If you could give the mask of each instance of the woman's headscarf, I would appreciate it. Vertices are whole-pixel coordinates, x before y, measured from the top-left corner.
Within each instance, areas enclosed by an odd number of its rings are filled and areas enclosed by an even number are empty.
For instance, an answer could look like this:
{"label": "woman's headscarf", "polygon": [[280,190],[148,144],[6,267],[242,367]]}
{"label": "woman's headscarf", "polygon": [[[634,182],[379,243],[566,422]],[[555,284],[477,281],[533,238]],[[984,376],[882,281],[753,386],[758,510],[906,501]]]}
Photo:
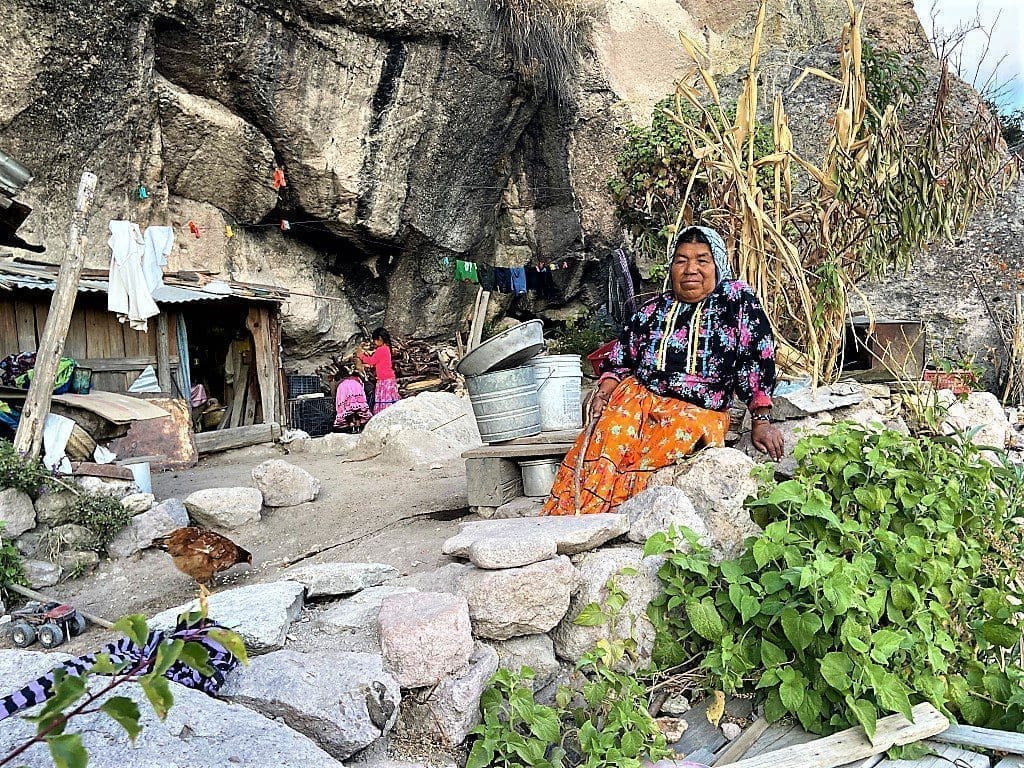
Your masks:
{"label": "woman's headscarf", "polygon": [[683,237],[693,230],[698,230],[706,237],[709,242],[716,269],[716,287],[724,280],[733,278],[731,267],[724,239],[715,229],[702,226],[692,225],[683,228],[678,232],[673,240],[668,256],[668,265],[663,290],[667,290],[670,278],[671,266],[675,251]]}

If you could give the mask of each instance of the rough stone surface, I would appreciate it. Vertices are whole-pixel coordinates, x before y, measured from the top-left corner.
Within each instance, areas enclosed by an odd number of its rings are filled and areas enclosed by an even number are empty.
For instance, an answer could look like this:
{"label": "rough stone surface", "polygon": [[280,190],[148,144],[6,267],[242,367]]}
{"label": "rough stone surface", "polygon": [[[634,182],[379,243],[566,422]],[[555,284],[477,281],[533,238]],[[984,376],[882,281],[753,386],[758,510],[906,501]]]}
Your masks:
{"label": "rough stone surface", "polygon": [[341,650],[371,652],[379,653],[381,649],[379,633],[380,611],[383,600],[392,594],[402,594],[418,591],[410,587],[386,586],[367,588],[319,613],[316,617],[316,627],[331,637],[330,645]]}
{"label": "rough stone surface", "polygon": [[[281,648],[284,644],[289,626],[297,618],[302,607],[304,588],[300,583],[289,581],[279,581],[266,584],[255,584],[215,593],[208,600],[209,617],[241,635],[251,653],[263,653]],[[151,618],[150,625],[159,628],[172,628],[181,613],[198,609],[198,601],[194,601],[162,612]]]}
{"label": "rough stone surface", "polygon": [[516,539],[486,538],[476,540],[469,548],[468,557],[476,567],[486,569],[497,569],[514,568],[553,558],[557,551],[557,543],[552,537],[540,535]]}
{"label": "rough stone surface", "polygon": [[533,690],[538,690],[548,684],[559,670],[559,664],[554,652],[553,642],[548,634],[538,634],[511,638],[504,640],[488,641],[498,654],[498,667],[517,673],[524,666],[529,667],[535,674],[532,685]]}
{"label": "rough stone surface", "polygon": [[119,500],[139,491],[133,481],[109,479],[89,476],[76,477],[76,484],[86,493],[111,496]]}
{"label": "rough stone surface", "polygon": [[434,592],[391,594],[383,599],[380,611],[380,641],[385,660],[402,687],[422,687],[435,685],[448,674],[467,665],[474,650],[468,606],[464,597]]}
{"label": "rough stone surface", "polygon": [[40,589],[55,586],[58,582],[62,574],[62,570],[59,565],[43,560],[37,560],[29,559],[23,561],[23,569],[30,586],[35,589]]}
{"label": "rough stone surface", "polygon": [[643,544],[655,532],[668,531],[671,526],[689,528],[700,537],[707,537],[708,531],[704,521],[694,508],[693,504],[685,493],[672,486],[654,486],[646,489],[636,496],[622,504],[618,509],[618,513],[629,518],[630,527],[628,535],[629,540]]}
{"label": "rough stone surface", "polygon": [[721,727],[722,734],[727,740],[731,741],[737,738],[742,732],[741,726],[736,723],[728,722],[730,723],[724,723]]}
{"label": "rough stone surface", "polygon": [[471,570],[464,575],[460,583],[460,589],[467,599],[476,637],[502,640],[513,637],[547,632],[559,622],[569,608],[570,598],[578,583],[579,575],[567,556],[559,557],[519,568],[500,570]]}
{"label": "rough stone surface", "polygon": [[214,488],[197,491],[190,494],[184,500],[184,504],[191,518],[201,525],[229,530],[237,528],[247,523],[261,519],[261,510],[263,503],[263,494],[256,488],[232,487],[234,488]]}
{"label": "rough stone surface", "polygon": [[151,493],[144,493],[140,492],[129,495],[121,499],[122,506],[132,514],[137,515],[147,511],[155,504],[155,496]]}
{"label": "rough stone surface", "polygon": [[711,448],[702,451],[685,464],[660,470],[652,478],[651,485],[673,485],[687,494],[697,511],[704,519],[712,545],[712,555],[716,560],[727,559],[743,552],[745,539],[758,533],[760,529],[756,526],[743,506],[745,500],[756,493],[756,482],[751,475],[755,462],[739,450],[731,448]]}
{"label": "rough stone surface", "polygon": [[492,516],[495,519],[503,519],[527,517],[538,517],[541,509],[546,499],[535,497],[527,497],[523,496],[512,500],[496,508]]}
{"label": "rough stone surface", "polygon": [[468,736],[470,731],[481,722],[480,699],[488,680],[498,670],[498,655],[492,647],[478,643],[467,667],[452,673],[421,697],[415,693],[403,699],[397,731],[400,735],[430,739],[451,746],[461,744]]}
{"label": "rough stone surface", "polygon": [[842,382],[831,386],[822,386],[815,389],[809,386],[789,393],[776,395],[773,399],[772,417],[779,420],[806,418],[816,414],[854,405],[866,398],[862,387],[858,384]]}
{"label": "rough stone surface", "polygon": [[[269,765],[285,768],[324,768],[341,765],[312,741],[282,723],[265,717],[244,706],[228,703],[174,683],[170,684],[175,703],[164,721],[158,721],[139,684],[130,683],[117,687],[116,695],[127,696],[137,703],[141,714],[140,724],[144,735],[132,744],[121,727],[103,713],[77,717],[75,731],[81,733],[91,768],[142,768],[149,765],[167,768],[223,768],[228,765],[243,768],[264,768]],[[56,664],[69,658],[66,654],[2,649],[0,653],[0,679],[21,684],[45,673]],[[10,718],[0,730],[0,753],[5,754],[31,737],[35,731],[34,725],[20,718]],[[52,765],[45,743],[31,747],[20,759],[22,764],[33,766]],[[98,676],[89,685],[94,691],[106,685],[106,679]]]}
{"label": "rough stone surface", "polygon": [[358,445],[348,458],[367,457],[380,454],[404,466],[454,460],[464,451],[481,444],[480,437],[468,398],[445,392],[425,392],[410,398],[406,398],[376,415],[370,420],[361,434]]}
{"label": "rough stone surface", "polygon": [[253,469],[252,476],[255,484],[263,496],[263,504],[268,507],[289,507],[314,500],[321,490],[320,481],[304,469],[279,459],[268,459]]}
{"label": "rough stone surface", "polygon": [[[798,464],[793,456],[794,449],[799,440],[808,435],[826,432],[833,422],[833,414],[822,413],[802,419],[792,419],[778,422],[774,424],[782,433],[784,446],[782,459],[776,463],[776,473],[785,477],[792,477]],[[757,450],[753,445],[748,431],[740,440],[734,448],[742,451],[756,461],[769,461],[769,457]],[[860,404],[851,407],[858,413],[865,413],[865,409]],[[871,413],[876,420],[879,416],[872,407]],[[854,416],[854,421],[859,417]]]}
{"label": "rough stone surface", "polygon": [[466,563],[456,562],[451,562],[433,570],[416,572],[396,579],[389,584],[393,586],[400,586],[423,591],[445,592],[452,594],[460,594],[460,583],[465,574],[475,570],[475,566]]}
{"label": "rough stone surface", "polygon": [[268,717],[283,721],[287,726],[312,739],[337,759],[345,759],[367,746],[391,729],[397,717],[401,695],[397,681],[383,668],[383,659],[379,654],[324,651],[314,654],[280,650],[253,659],[249,667],[241,667],[229,676],[219,695],[226,700],[245,705]]}
{"label": "rough stone surface", "polygon": [[303,438],[295,439],[288,443],[289,452],[319,455],[331,455],[342,456],[355,448],[360,439],[360,435],[341,433],[329,433],[321,437],[313,438],[307,435]]}
{"label": "rough stone surface", "polygon": [[70,514],[74,507],[77,496],[73,492],[65,490],[55,491],[47,490],[36,499],[34,504],[39,524],[46,525],[58,525],[68,521]]}
{"label": "rough stone surface", "polygon": [[50,532],[48,539],[51,545],[55,545],[60,549],[96,549],[99,545],[99,540],[95,533],[84,526],[72,523],[67,523],[54,527]]}
{"label": "rough stone surface", "polygon": [[5,538],[15,538],[35,527],[36,523],[36,512],[31,499],[28,495],[14,488],[0,489],[0,523],[4,524],[0,530]]}
{"label": "rough stone surface", "polygon": [[942,425],[943,431],[947,434],[958,432],[964,433],[973,429],[979,430],[972,436],[972,442],[976,445],[1001,449],[1005,447],[1007,435],[1012,429],[1006,417],[1005,411],[996,396],[988,392],[971,392],[962,400],[958,400],[950,405]]}
{"label": "rough stone surface", "polygon": [[664,703],[661,708],[662,711],[670,715],[682,715],[689,711],[691,707],[689,700],[684,694],[676,694],[669,697]]}
{"label": "rough stone surface", "polygon": [[306,597],[350,595],[366,588],[377,586],[385,581],[398,576],[398,571],[392,566],[380,563],[324,563],[294,566],[282,574],[283,578],[299,582],[306,587]]}
{"label": "rough stone surface", "polygon": [[[647,607],[660,591],[661,585],[657,572],[662,562],[660,558],[652,557],[644,558],[640,547],[614,547],[584,554],[575,559],[580,575],[580,588],[575,592],[568,612],[551,634],[557,656],[570,661],[577,661],[601,639],[625,639],[631,636],[636,640],[638,661],[636,667],[642,669],[649,664],[654,642],[654,628],[646,614]],[[617,587],[630,596],[614,622],[595,626],[580,626],[573,623],[581,611],[591,603],[603,604],[608,595],[608,583],[612,578]],[[635,576],[621,575],[621,571],[628,568],[638,572]]]}
{"label": "rough stone surface", "polygon": [[443,546],[444,554],[467,558],[471,546],[477,540],[487,538],[502,538],[509,540],[541,535],[556,539],[558,553],[570,555],[596,548],[609,541],[629,531],[629,519],[619,514],[594,514],[579,516],[560,516],[478,521],[460,523],[459,533],[445,542]]}
{"label": "rough stone surface", "polygon": [[152,545],[155,538],[168,534],[181,527],[189,526],[188,512],[183,502],[175,497],[164,501],[145,512],[134,516],[127,527],[118,534],[106,547],[107,553],[113,558],[124,558]]}
{"label": "rough stone surface", "polygon": [[95,551],[87,550],[80,551],[61,551],[56,558],[57,565],[72,579],[92,571],[99,565],[100,557]]}

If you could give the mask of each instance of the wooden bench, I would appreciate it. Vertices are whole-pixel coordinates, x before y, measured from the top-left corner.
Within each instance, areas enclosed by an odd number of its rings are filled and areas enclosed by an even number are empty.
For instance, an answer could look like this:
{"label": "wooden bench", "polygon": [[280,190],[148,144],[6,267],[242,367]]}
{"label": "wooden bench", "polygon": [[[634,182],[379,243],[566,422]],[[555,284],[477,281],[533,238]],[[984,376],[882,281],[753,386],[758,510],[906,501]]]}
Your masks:
{"label": "wooden bench", "polygon": [[523,495],[523,485],[518,460],[549,457],[562,457],[570,450],[581,430],[563,430],[541,433],[537,435],[486,445],[466,451],[461,455],[466,461],[468,493],[469,506],[496,508],[509,501]]}

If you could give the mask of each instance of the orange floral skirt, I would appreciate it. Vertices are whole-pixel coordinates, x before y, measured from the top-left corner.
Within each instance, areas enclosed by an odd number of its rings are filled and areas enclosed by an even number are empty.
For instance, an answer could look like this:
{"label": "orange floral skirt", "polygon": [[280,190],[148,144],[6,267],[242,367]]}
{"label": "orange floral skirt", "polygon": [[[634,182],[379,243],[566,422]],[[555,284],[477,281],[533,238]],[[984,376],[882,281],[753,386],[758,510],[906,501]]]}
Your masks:
{"label": "orange floral skirt", "polygon": [[[541,515],[567,515],[612,512],[622,503],[645,489],[652,474],[703,447],[723,445],[729,422],[729,412],[710,411],[674,398],[655,395],[630,376],[618,385],[597,421],[588,445],[586,429],[579,437],[559,468],[549,497],[541,511]],[[579,479],[580,495],[577,509],[575,478],[580,453],[585,450]]]}

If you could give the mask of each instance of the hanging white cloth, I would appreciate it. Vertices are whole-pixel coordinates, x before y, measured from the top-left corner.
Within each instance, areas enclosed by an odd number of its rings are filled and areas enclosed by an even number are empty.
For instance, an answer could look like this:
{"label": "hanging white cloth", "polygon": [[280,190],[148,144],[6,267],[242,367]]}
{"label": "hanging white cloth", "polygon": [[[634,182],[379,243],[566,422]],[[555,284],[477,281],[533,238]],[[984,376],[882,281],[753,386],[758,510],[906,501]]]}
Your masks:
{"label": "hanging white cloth", "polygon": [[108,299],[108,310],[117,313],[120,322],[128,322],[134,330],[147,331],[147,319],[158,314],[159,310],[153,299],[143,271],[142,260],[144,252],[144,241],[138,225],[130,221],[112,220],[109,224],[111,236],[108,242],[112,252],[110,267]]}
{"label": "hanging white cloth", "polygon": [[64,474],[70,474],[71,470],[70,462],[66,454],[66,447],[75,425],[74,421],[66,417],[49,413],[44,421],[43,438],[44,455],[43,462],[45,467],[49,470]]}
{"label": "hanging white cloth", "polygon": [[174,234],[173,228],[168,226],[148,226],[144,234],[144,252],[142,262],[142,267],[146,280],[147,285],[151,293],[163,285],[163,268],[169,263],[167,258],[173,248]]}

